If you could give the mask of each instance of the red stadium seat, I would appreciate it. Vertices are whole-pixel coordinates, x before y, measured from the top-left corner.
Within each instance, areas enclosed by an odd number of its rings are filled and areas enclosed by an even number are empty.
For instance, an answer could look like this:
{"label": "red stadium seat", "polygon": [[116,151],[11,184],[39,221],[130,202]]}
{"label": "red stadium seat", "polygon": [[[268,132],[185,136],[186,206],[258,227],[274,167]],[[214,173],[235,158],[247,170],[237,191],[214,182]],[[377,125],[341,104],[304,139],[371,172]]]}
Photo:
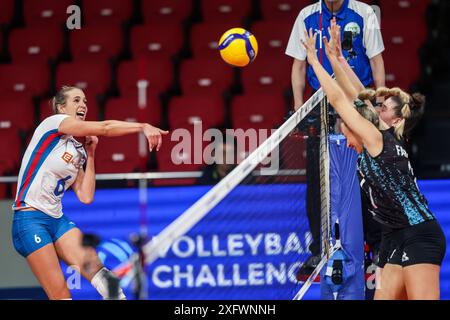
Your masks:
{"label": "red stadium seat", "polygon": [[426,39],[426,26],[424,21],[417,20],[413,22],[417,27],[411,29],[410,24],[402,20],[398,20],[398,17],[393,18],[387,17],[382,20],[381,28],[386,49],[383,53],[383,57],[385,62],[386,76],[386,85],[389,87],[398,86],[408,91],[410,85],[414,82],[418,80],[420,71],[420,63],[418,49],[422,46]]}
{"label": "red stadium seat", "polygon": [[274,20],[286,22],[293,24],[296,18],[302,9],[311,4],[311,0],[261,0],[261,9],[264,20]]}
{"label": "red stadium seat", "polygon": [[143,110],[141,115],[141,110],[138,105],[138,101],[137,97],[117,98],[108,100],[105,109],[105,119],[112,120],[117,120],[135,122],[144,122],[149,123],[155,126],[159,126],[161,122],[161,106],[158,97],[154,96],[149,96],[147,99],[147,108]]}
{"label": "red stadium seat", "polygon": [[[16,194],[17,187],[17,183],[0,183],[0,198],[1,200],[3,195],[3,199],[7,199],[14,198]],[[10,171],[6,171],[2,173],[4,174],[2,175],[12,175]],[[0,175],[2,174],[1,169],[0,167]],[[19,172],[16,172],[12,174],[16,174]],[[10,192],[8,192],[8,187],[10,190]]]}
{"label": "red stadium seat", "polygon": [[281,94],[284,89],[290,86],[292,59],[286,56],[281,56],[277,58],[267,57],[257,57],[251,65],[242,71],[242,82],[245,93],[251,93],[258,92],[263,93],[268,91]]}
{"label": "red stadium seat", "polygon": [[0,25],[8,25],[11,21],[13,17],[14,7],[14,0],[0,0]]}
{"label": "red stadium seat", "polygon": [[139,136],[136,134],[111,138],[101,137],[97,149],[96,156],[99,164],[96,168],[97,173],[128,173],[138,171],[140,164],[139,149],[138,151],[139,146],[138,142]]}
{"label": "red stadium seat", "polygon": [[240,128],[245,130],[250,128],[259,129],[270,129],[274,128],[282,123],[286,112],[284,99],[282,95],[270,94],[246,94],[242,96],[236,96],[233,101],[231,109],[232,122],[235,129]]}
{"label": "red stadium seat", "polygon": [[2,123],[0,121],[0,142],[2,146],[0,149],[0,166],[5,170],[12,171],[16,171],[20,163],[21,149],[21,141],[17,132],[17,127],[2,127]]}
{"label": "red stadium seat", "polygon": [[258,53],[259,57],[264,56],[270,56],[275,59],[278,59],[278,57],[284,56],[285,52],[292,28],[292,23],[284,21],[263,21],[255,23],[252,27],[251,31],[255,36],[258,42]]}
{"label": "red stadium seat", "polygon": [[131,50],[134,58],[144,55],[153,58],[159,58],[163,57],[168,59],[179,51],[182,46],[182,30],[180,26],[174,25],[157,25],[154,24],[150,25],[146,25],[134,27],[131,32]]}
{"label": "red stadium seat", "polygon": [[186,96],[176,97],[172,99],[169,109],[169,123],[172,129],[181,127],[188,128],[201,121],[204,129],[212,127],[219,127],[223,124],[224,118],[224,108],[222,98],[218,95],[198,95],[194,96],[184,95]]}
{"label": "red stadium seat", "polygon": [[74,62],[70,63],[63,63],[58,66],[56,73],[56,84],[58,89],[64,85],[76,86],[85,91],[88,102],[95,99],[95,95],[103,93],[109,89],[110,83],[110,69],[108,63],[82,62]]}
{"label": "red stadium seat", "polygon": [[[88,112],[86,117],[86,121],[94,121],[98,120],[99,114],[99,109],[94,97],[89,98],[89,95],[87,98],[89,99],[87,104],[88,108]],[[40,104],[40,110],[39,114],[40,114],[39,120],[42,121],[48,117],[54,115],[53,110],[51,106],[51,101],[48,99],[43,99]]]}
{"label": "red stadium seat", "polygon": [[205,57],[215,58],[219,57],[218,44],[219,40],[223,33],[230,29],[230,25],[221,23],[213,23],[209,24],[197,24],[192,27],[191,42],[192,52],[194,58],[207,58]]}
{"label": "red stadium seat", "polygon": [[167,90],[173,82],[173,70],[172,65],[168,59],[139,59],[131,61],[127,61],[120,64],[118,68],[118,83],[121,95],[124,96],[137,96],[137,81],[143,79],[148,81],[148,94],[156,94],[161,93]]}
{"label": "red stadium seat", "polygon": [[70,40],[72,57],[76,60],[106,60],[120,54],[123,46],[123,34],[119,26],[97,26],[95,27],[86,27],[79,30],[70,31],[71,41]]}
{"label": "red stadium seat", "polygon": [[0,95],[0,104],[2,107],[2,111],[0,114],[0,126],[4,128],[17,128],[26,131],[33,129],[35,119],[34,118],[34,106],[32,102],[31,98],[24,96],[5,98]]}
{"label": "red stadium seat", "polygon": [[418,81],[420,73],[419,63],[419,59],[417,54],[411,54],[406,60],[404,52],[400,51],[394,51],[390,52],[386,52],[383,56],[385,64],[386,76],[386,87],[395,87],[397,86],[405,90],[409,90],[409,88],[414,82]]}
{"label": "red stadium seat", "polygon": [[[411,54],[416,54],[418,49],[426,41],[427,31],[425,21],[417,20],[412,20],[408,22],[404,20],[399,20],[398,17],[391,18],[391,17],[382,18],[381,29],[386,49],[386,53],[389,54],[389,51],[398,50],[405,52],[411,52]],[[411,28],[411,23],[414,23],[415,28]]]}
{"label": "red stadium seat", "polygon": [[143,14],[145,23],[169,24],[174,25],[180,23],[191,14],[192,8],[192,1],[178,0],[142,0],[142,14]]}
{"label": "red stadium seat", "polygon": [[[402,17],[402,20],[408,18],[412,18],[425,20],[425,15],[426,9],[430,2],[429,0],[380,0],[380,6],[382,18],[382,23],[384,18],[389,17],[395,18]],[[416,24],[416,21],[412,22]],[[416,27],[412,29],[416,30]]]}
{"label": "red stadium seat", "polygon": [[203,20],[206,22],[215,22],[213,23],[221,22],[231,24],[235,24],[240,25],[244,18],[249,15],[251,6],[251,1],[247,0],[210,0],[206,1],[202,1],[202,8]]}
{"label": "red stadium seat", "polygon": [[53,111],[51,104],[51,100],[49,99],[43,99],[40,104],[39,109],[39,120],[40,122],[47,118],[48,117],[54,114]]}
{"label": "red stadium seat", "polygon": [[[159,152],[156,153],[158,168],[158,172],[179,172],[198,171],[204,166],[203,153],[204,148],[207,144],[206,142],[198,143],[200,138],[195,136],[194,131],[185,130],[182,134],[180,130],[176,133],[172,132],[167,136],[163,138],[163,145]],[[171,185],[190,185],[195,183],[195,178],[188,178],[186,179],[162,179],[154,180],[154,184],[158,186]],[[172,141],[173,138],[176,141]]]}
{"label": "red stadium seat", "polygon": [[133,1],[115,0],[98,0],[94,1],[83,1],[83,11],[87,26],[88,25],[119,25],[124,22],[130,19],[132,14],[133,8]]}
{"label": "red stadium seat", "polygon": [[35,28],[13,29],[10,34],[9,41],[9,48],[13,62],[24,62],[35,63],[37,62],[44,63],[48,61],[48,59],[56,59],[61,52],[63,40],[61,30],[57,27],[43,28]]}
{"label": "red stadium seat", "polygon": [[60,25],[65,24],[69,15],[67,12],[67,8],[77,2],[73,0],[27,0],[23,1],[24,5],[24,14],[25,22],[27,26],[41,26]]}
{"label": "red stadium seat", "polygon": [[41,95],[47,92],[49,88],[49,70],[45,64],[22,64],[0,65],[0,93],[4,96],[8,95],[19,96],[26,96]]}
{"label": "red stadium seat", "polygon": [[180,79],[182,91],[186,94],[220,94],[230,87],[233,79],[233,69],[225,63],[218,57],[215,59],[199,59],[187,60],[183,62],[180,68]]}

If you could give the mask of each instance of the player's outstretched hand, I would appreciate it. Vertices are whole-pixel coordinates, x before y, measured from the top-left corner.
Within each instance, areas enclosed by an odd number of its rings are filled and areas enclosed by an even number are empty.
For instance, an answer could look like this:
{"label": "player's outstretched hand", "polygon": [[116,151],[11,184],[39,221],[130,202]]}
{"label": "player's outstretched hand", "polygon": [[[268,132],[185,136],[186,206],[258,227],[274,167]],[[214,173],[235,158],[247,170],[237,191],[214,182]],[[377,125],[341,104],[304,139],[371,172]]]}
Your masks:
{"label": "player's outstretched hand", "polygon": [[307,59],[309,64],[311,65],[316,62],[318,61],[316,45],[317,33],[313,33],[312,28],[309,30],[309,34],[305,30],[305,38],[304,42],[302,39],[302,42],[307,52]]}
{"label": "player's outstretched hand", "polygon": [[344,55],[342,54],[341,33],[341,28],[336,22],[336,18],[332,18],[331,25],[328,29],[330,36],[330,45],[334,55],[338,58]]}
{"label": "player's outstretched hand", "polygon": [[150,153],[155,147],[157,152],[158,151],[159,151],[162,144],[162,135],[167,135],[169,132],[158,128],[153,126],[149,124],[145,124],[143,132],[149,143],[149,147]]}
{"label": "player's outstretched hand", "polygon": [[335,52],[333,46],[332,38],[330,38],[330,42],[324,35],[323,40],[325,51],[325,52],[330,62],[332,62],[332,60],[337,58],[335,54]]}

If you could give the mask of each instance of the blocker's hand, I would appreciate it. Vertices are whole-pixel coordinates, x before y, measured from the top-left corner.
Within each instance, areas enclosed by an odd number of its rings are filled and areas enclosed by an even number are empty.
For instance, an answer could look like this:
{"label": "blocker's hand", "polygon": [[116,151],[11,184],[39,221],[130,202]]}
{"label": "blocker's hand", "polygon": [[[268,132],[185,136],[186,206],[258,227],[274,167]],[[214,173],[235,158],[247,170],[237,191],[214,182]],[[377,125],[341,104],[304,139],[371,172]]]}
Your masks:
{"label": "blocker's hand", "polygon": [[317,33],[313,33],[312,28],[309,30],[309,34],[305,30],[305,40],[301,40],[307,52],[307,59],[309,64],[311,65],[316,62],[318,62],[317,52],[316,45]]}
{"label": "blocker's hand", "polygon": [[162,144],[162,135],[166,135],[170,132],[158,128],[153,126],[149,124],[145,124],[143,132],[149,143],[149,147],[150,153],[156,146],[156,151],[159,151]]}
{"label": "blocker's hand", "polygon": [[341,35],[341,27],[336,23],[336,19],[334,17],[331,22],[331,26],[328,29],[330,36],[330,41],[329,43],[333,54],[338,58],[343,56],[342,52]]}

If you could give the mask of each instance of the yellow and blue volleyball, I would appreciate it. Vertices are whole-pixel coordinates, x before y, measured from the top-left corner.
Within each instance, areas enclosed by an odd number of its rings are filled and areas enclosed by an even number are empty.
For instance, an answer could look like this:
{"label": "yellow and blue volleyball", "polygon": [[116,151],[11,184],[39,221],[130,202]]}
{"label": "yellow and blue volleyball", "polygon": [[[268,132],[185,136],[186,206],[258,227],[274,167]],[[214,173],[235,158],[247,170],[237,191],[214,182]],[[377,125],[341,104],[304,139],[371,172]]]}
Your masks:
{"label": "yellow and blue volleyball", "polygon": [[258,44],[255,36],[248,31],[242,28],[232,28],[223,34],[219,41],[219,46],[220,54],[223,60],[227,63],[233,66],[240,67],[246,66],[252,62],[256,57],[258,53]]}

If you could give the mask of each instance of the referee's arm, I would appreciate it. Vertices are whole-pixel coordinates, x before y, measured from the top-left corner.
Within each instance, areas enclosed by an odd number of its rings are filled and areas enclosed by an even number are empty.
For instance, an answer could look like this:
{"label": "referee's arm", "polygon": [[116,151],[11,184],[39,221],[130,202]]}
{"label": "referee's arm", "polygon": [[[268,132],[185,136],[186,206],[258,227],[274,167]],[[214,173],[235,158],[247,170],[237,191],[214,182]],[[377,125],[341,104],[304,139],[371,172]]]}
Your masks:
{"label": "referee's arm", "polygon": [[291,73],[291,82],[293,94],[295,112],[304,104],[304,98],[303,100],[306,84],[306,72],[307,68],[306,51],[300,40],[305,38],[304,33],[306,31],[305,18],[305,12],[303,9],[299,14],[294,24],[287,46],[285,54],[293,58],[293,61]]}
{"label": "referee's arm", "polygon": [[382,36],[378,18],[373,10],[370,10],[366,12],[364,27],[364,45],[366,49],[366,54],[370,61],[370,65],[372,70],[372,73],[376,88],[383,87],[385,86],[385,70],[384,63],[382,55],[385,49]]}
{"label": "referee's arm", "polygon": [[306,77],[306,69],[307,65],[306,60],[299,60],[294,57],[293,62],[291,76],[292,87],[294,99],[294,107],[296,112],[304,103],[303,98],[305,89]]}
{"label": "referee's arm", "polygon": [[370,63],[374,80],[376,88],[383,87],[385,87],[385,72],[384,61],[381,53],[376,55],[370,59]]}

